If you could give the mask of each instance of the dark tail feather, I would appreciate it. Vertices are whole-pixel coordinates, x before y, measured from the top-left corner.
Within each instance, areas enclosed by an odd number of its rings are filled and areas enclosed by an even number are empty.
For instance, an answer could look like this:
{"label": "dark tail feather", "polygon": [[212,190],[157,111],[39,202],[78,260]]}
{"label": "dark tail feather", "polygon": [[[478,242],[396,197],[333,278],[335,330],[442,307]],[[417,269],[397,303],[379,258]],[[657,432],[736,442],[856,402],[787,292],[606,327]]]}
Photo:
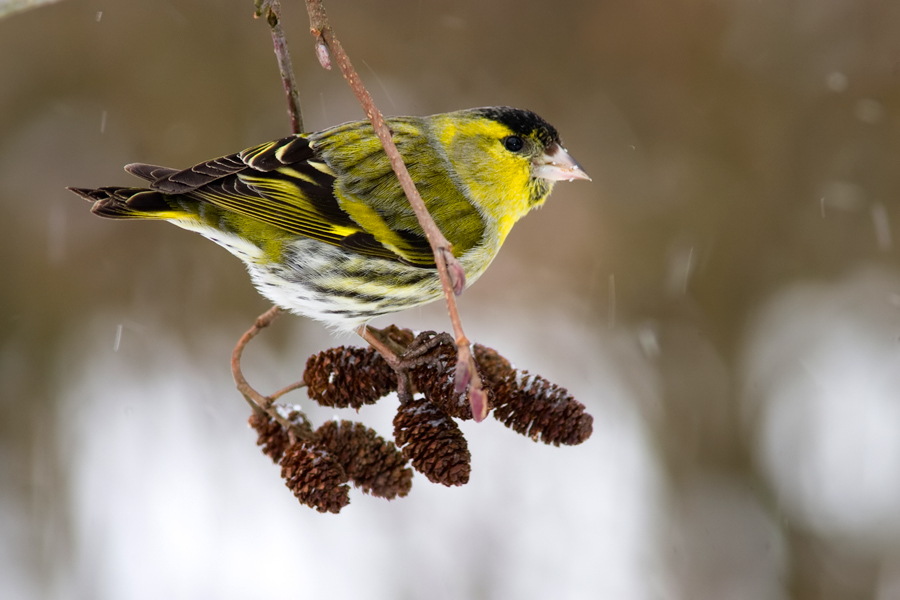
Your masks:
{"label": "dark tail feather", "polygon": [[91,210],[95,214],[102,217],[117,219],[137,218],[142,219],[167,219],[176,218],[185,214],[183,210],[170,204],[162,193],[144,188],[107,187],[96,189],[76,188],[70,187],[68,189],[85,199],[95,203]]}
{"label": "dark tail feather", "polygon": [[159,179],[172,175],[179,172],[177,169],[163,167],[142,163],[132,163],[124,167],[127,172],[151,182],[155,182]]}

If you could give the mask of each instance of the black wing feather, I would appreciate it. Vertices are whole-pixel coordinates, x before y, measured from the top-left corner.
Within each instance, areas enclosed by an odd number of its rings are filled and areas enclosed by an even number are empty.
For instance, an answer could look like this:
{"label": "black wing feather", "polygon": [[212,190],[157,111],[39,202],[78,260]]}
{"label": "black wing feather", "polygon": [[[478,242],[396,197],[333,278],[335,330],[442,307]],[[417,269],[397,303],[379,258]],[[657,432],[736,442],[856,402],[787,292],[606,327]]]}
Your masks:
{"label": "black wing feather", "polygon": [[[169,208],[164,195],[183,195],[201,202],[206,202],[293,233],[343,247],[364,255],[399,261],[416,267],[435,268],[433,261],[418,259],[414,262],[384,245],[366,231],[341,208],[334,194],[334,177],[323,161],[316,154],[305,136],[291,136],[253,147],[238,153],[207,161],[185,170],[178,170],[140,163],[125,166],[128,172],[152,182],[146,194],[131,194],[127,201],[128,208],[138,211],[164,210]],[[411,249],[424,257],[430,255],[430,247],[425,237],[412,232],[398,232]],[[73,190],[90,200],[90,190]],[[322,168],[317,168],[309,162],[316,162]]]}

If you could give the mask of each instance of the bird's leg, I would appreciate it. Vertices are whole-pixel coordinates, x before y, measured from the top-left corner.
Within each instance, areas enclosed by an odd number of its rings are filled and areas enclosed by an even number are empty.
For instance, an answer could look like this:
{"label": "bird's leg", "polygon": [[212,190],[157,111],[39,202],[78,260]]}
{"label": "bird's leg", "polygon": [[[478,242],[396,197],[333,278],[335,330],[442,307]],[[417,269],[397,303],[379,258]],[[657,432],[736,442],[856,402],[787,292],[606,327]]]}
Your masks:
{"label": "bird's leg", "polygon": [[427,331],[419,334],[409,345],[403,356],[403,360],[415,360],[430,353],[438,347],[444,344],[455,345],[452,336],[446,332],[438,334],[432,331]]}
{"label": "bird's leg", "polygon": [[379,353],[397,374],[398,382],[398,395],[402,404],[411,401],[414,390],[409,376],[411,369],[434,360],[434,351],[444,344],[453,344],[453,337],[446,333],[437,334],[431,331],[421,333],[405,347],[391,338],[386,331],[365,326],[361,326],[356,332]]}
{"label": "bird's leg", "polygon": [[357,330],[358,334],[375,349],[396,373],[398,382],[398,396],[402,404],[412,401],[413,392],[409,376],[409,369],[404,366],[402,356],[405,349],[391,339],[381,330],[371,328],[366,325],[361,325]]}

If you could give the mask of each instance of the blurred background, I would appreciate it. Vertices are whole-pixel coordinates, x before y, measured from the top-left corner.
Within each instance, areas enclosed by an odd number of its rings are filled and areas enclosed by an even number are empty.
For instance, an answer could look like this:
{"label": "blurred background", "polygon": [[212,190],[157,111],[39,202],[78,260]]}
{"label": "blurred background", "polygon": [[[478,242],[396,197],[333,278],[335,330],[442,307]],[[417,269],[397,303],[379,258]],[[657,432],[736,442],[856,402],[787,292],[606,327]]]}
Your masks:
{"label": "blurred background", "polygon": [[[252,288],[240,261],[202,238],[163,223],[102,221],[63,186],[132,185],[121,165],[137,161],[183,167],[288,134],[289,124],[267,25],[252,18],[252,0],[68,0],[0,19],[0,579],[0,597],[13,599],[258,598],[266,595],[303,598],[900,599],[900,260],[895,239],[900,219],[900,3],[877,0],[780,0],[440,1],[326,1],[332,24],[382,110],[388,114],[426,114],[502,103],[534,110],[554,124],[594,181],[559,185],[545,208],[520,222],[488,273],[460,299],[467,335],[570,390],[595,417],[593,437],[581,446],[553,449],[516,435],[495,421],[462,424],[473,455],[470,484],[449,490],[416,476],[410,497],[390,502],[354,492],[341,515],[322,515],[296,503],[245,423],[250,411],[233,387],[228,362],[232,346],[267,304]],[[283,10],[308,130],[363,117],[341,76],[317,66],[303,3],[288,0]],[[250,345],[245,362],[248,378],[265,393],[300,378],[307,355],[357,339],[333,336],[317,323],[286,316]],[[315,423],[336,416],[361,420],[389,437],[396,398],[359,412],[308,408]],[[389,320],[417,329],[450,329],[443,305],[436,304]]]}

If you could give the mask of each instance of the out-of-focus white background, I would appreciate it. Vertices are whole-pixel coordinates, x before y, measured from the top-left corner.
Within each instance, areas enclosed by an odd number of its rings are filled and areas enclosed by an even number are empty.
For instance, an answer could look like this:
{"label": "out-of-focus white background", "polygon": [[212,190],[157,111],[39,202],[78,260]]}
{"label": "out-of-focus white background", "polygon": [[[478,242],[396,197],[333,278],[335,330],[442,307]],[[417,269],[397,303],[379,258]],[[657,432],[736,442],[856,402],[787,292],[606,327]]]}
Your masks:
{"label": "out-of-focus white background", "polygon": [[[385,114],[427,114],[474,106],[505,104],[533,109],[552,123],[595,181],[559,185],[545,208],[520,222],[490,270],[460,301],[468,335],[570,390],[594,416],[594,435],[580,447],[554,448],[536,444],[493,421],[462,424],[473,454],[470,484],[450,490],[416,476],[410,497],[389,502],[354,492],[341,515],[322,515],[297,503],[245,424],[249,411],[231,384],[228,361],[235,340],[266,307],[237,260],[206,240],[163,223],[103,222],[63,187],[135,184],[120,166],[137,160],[183,168],[288,133],[288,122],[267,26],[254,18],[251,0],[68,0],[0,20],[0,598],[259,598],[265,595],[306,598],[900,599],[900,267],[896,239],[900,208],[900,4],[873,0],[658,1],[326,2],[333,25]],[[285,2],[284,17],[309,130],[362,117],[341,76],[318,67],[302,2]],[[282,318],[246,351],[247,376],[265,392],[298,379],[308,355],[331,346],[357,342],[299,318]],[[308,408],[313,419],[357,418],[389,437],[395,399],[359,412]],[[448,329],[442,305],[400,314],[390,321],[418,329]]]}

